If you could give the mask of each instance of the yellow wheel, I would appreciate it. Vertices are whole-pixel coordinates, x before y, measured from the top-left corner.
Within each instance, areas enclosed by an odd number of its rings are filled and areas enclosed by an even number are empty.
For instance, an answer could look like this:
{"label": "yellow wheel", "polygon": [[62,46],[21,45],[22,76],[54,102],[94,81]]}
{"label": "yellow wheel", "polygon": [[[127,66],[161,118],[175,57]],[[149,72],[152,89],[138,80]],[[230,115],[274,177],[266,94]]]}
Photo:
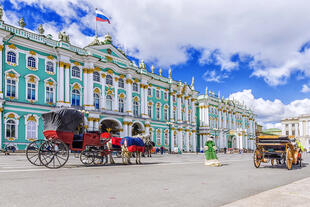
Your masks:
{"label": "yellow wheel", "polygon": [[286,165],[288,170],[291,170],[292,169],[293,159],[293,155],[292,151],[288,148],[286,154]]}
{"label": "yellow wheel", "polygon": [[254,165],[256,168],[260,168],[259,167],[261,163],[261,154],[259,150],[257,148],[254,153]]}

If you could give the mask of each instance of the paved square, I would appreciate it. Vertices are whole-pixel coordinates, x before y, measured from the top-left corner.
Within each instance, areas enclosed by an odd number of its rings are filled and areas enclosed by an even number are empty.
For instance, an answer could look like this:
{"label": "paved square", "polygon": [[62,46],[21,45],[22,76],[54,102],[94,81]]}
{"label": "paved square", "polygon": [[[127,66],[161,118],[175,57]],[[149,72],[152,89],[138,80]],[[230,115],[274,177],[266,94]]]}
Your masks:
{"label": "paved square", "polygon": [[203,165],[204,158],[203,154],[163,155],[155,155],[151,158],[142,158],[144,165],[131,165],[127,166],[120,164],[121,160],[115,159],[119,164],[114,166],[84,167],[77,158],[71,156],[66,166],[58,170],[54,170],[33,166],[28,162],[23,154],[6,156],[0,155],[0,161],[0,206],[54,206],[130,206],[219,206],[280,186],[308,177],[310,172],[308,165],[309,159],[307,154],[302,170],[297,167],[289,172],[285,167],[271,167],[270,163],[262,165],[258,170],[253,166],[252,154],[220,154],[219,158],[223,165],[222,167],[208,167]]}

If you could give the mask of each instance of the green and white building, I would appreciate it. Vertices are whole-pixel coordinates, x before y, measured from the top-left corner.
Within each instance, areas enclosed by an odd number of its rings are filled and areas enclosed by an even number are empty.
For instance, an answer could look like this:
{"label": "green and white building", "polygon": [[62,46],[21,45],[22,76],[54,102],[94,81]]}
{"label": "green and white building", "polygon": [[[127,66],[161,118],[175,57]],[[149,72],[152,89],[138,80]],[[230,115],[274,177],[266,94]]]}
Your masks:
{"label": "green and white building", "polygon": [[[154,66],[149,72],[142,60],[137,66],[127,58],[123,51],[113,45],[111,36],[107,34],[102,42],[97,38],[87,46],[82,48],[70,44],[69,36],[64,33],[60,33],[57,41],[49,35],[44,35],[44,28],[40,26],[37,33],[24,29],[25,24],[22,18],[19,22],[20,27],[10,26],[0,19],[0,53],[1,57],[0,66],[0,147],[2,148],[6,145],[14,145],[17,149],[22,150],[33,140],[44,139],[41,114],[59,107],[73,107],[85,113],[85,128],[89,131],[109,131],[122,137],[129,136],[139,133],[150,133],[157,146],[164,146],[173,150],[175,146],[184,151],[195,151],[202,148],[202,140],[208,135],[216,131],[216,140],[221,136],[222,141],[217,143],[220,148],[225,147],[226,137],[213,127],[204,117],[208,117],[205,106],[215,104],[217,109],[236,109],[240,115],[249,117],[252,122],[245,121],[240,128],[245,130],[253,126],[253,114],[239,107],[232,107],[223,100],[214,98],[217,104],[213,103],[211,96],[200,96],[194,88],[194,82],[190,85],[172,79],[171,70],[168,77],[163,77],[160,69],[159,74],[154,74]],[[223,133],[227,135],[227,128],[224,127]]]}

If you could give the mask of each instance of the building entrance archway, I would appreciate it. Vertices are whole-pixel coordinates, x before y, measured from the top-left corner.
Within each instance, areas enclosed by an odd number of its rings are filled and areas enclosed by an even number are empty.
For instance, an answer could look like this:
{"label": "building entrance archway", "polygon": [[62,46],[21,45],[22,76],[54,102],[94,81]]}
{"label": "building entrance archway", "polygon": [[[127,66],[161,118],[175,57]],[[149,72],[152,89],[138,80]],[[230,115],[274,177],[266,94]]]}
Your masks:
{"label": "building entrance archway", "polygon": [[134,124],[133,122],[132,129],[132,136],[133,136],[144,133],[144,128],[143,124],[139,122],[135,122]]}
{"label": "building entrance archway", "polygon": [[100,122],[100,132],[102,133],[104,132],[108,132],[115,136],[115,135],[120,136],[120,129],[122,128],[119,122],[115,120],[111,119],[105,119]]}

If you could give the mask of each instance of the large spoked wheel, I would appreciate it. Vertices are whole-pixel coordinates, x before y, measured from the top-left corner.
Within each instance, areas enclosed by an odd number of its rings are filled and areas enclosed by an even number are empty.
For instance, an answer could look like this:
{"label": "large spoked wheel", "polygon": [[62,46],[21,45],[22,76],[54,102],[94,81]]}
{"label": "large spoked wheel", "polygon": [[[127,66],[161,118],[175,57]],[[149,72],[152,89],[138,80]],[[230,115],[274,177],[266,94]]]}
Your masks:
{"label": "large spoked wheel", "polygon": [[62,141],[58,139],[51,139],[53,140],[48,140],[43,143],[40,148],[39,153],[39,157],[40,161],[44,166],[48,168],[55,169],[59,168],[65,165],[68,160],[69,156],[69,149],[67,145]]}
{"label": "large spoked wheel", "polygon": [[261,155],[259,150],[257,148],[254,153],[254,165],[256,168],[260,168],[259,167],[261,163]]}
{"label": "large spoked wheel", "polygon": [[94,156],[93,152],[88,150],[85,150],[81,152],[80,155],[80,160],[84,165],[88,166],[93,164],[94,162]]}
{"label": "large spoked wheel", "polygon": [[291,170],[292,169],[293,159],[293,155],[292,151],[288,148],[286,154],[286,165],[288,170]]}
{"label": "large spoked wheel", "polygon": [[29,162],[34,165],[37,166],[42,166],[42,165],[39,158],[39,152],[41,145],[46,141],[44,140],[35,140],[28,145],[26,149],[26,156]]}

